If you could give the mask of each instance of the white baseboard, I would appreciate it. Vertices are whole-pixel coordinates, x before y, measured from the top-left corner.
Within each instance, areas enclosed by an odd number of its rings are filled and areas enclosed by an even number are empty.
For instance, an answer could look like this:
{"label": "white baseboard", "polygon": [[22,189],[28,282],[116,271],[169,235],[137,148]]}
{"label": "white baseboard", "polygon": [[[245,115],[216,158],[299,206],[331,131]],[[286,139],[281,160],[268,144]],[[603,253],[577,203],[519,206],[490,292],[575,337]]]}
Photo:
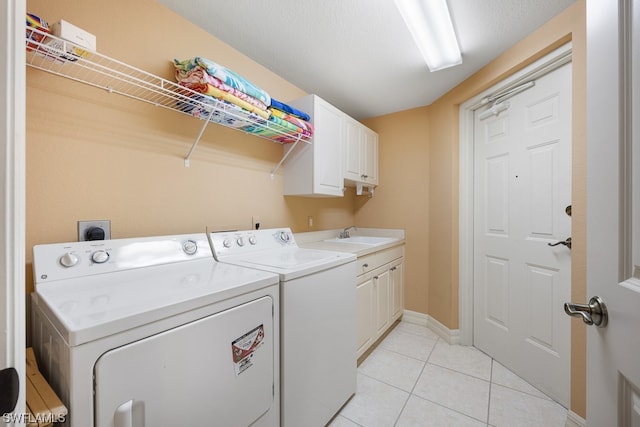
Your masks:
{"label": "white baseboard", "polygon": [[429,316],[425,314],[408,310],[404,310],[402,320],[406,322],[416,324],[427,327],[428,325],[428,320]]}
{"label": "white baseboard", "polygon": [[565,426],[568,427],[585,427],[586,425],[586,420],[581,417],[575,413],[571,411],[568,411],[567,416],[567,418]]}
{"label": "white baseboard", "polygon": [[427,327],[450,344],[455,345],[460,344],[460,338],[459,329],[451,330],[434,318],[428,315],[408,310],[404,310],[402,320],[407,322],[421,325]]}

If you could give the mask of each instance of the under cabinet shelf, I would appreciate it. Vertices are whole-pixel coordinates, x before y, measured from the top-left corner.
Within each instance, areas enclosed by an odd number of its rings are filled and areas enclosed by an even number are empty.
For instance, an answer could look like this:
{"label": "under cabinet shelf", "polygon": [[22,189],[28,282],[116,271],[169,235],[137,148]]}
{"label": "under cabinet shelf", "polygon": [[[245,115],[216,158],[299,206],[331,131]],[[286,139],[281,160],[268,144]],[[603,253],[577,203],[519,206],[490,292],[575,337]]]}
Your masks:
{"label": "under cabinet shelf", "polygon": [[[280,144],[271,137],[287,137],[295,145],[301,142],[311,144],[311,137],[300,133],[292,134],[290,130],[260,117],[255,114],[227,102],[204,95],[182,86],[175,82],[164,79],[101,54],[93,52],[66,40],[30,27],[26,27],[26,62],[27,66],[121,95],[171,110],[203,120],[203,125],[185,158],[185,166],[189,167],[189,160],[209,123],[213,123]],[[286,158],[286,154],[272,172],[272,177]]]}

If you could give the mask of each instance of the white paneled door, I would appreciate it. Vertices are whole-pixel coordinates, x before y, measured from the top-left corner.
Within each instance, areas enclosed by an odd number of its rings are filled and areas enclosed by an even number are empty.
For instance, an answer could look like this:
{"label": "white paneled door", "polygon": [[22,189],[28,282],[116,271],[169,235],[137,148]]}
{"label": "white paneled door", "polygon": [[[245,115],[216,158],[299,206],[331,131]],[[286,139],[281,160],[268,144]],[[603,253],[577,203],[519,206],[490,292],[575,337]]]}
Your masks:
{"label": "white paneled door", "polygon": [[563,304],[570,296],[571,248],[563,244],[549,245],[564,241],[571,236],[571,219],[566,209],[571,203],[571,62],[535,80],[535,85],[493,107],[496,114],[488,114],[486,109],[476,110],[474,121],[474,313],[474,345],[566,406],[569,402],[570,384],[570,320],[563,312]]}
{"label": "white paneled door", "polygon": [[[640,426],[640,297],[640,131],[638,117],[640,110],[640,38],[640,0],[601,1],[589,0],[587,4],[587,154],[587,297],[601,297],[608,310],[608,324],[604,327],[589,326],[587,330],[587,425],[592,427],[607,426]],[[573,301],[583,304],[588,301]]]}

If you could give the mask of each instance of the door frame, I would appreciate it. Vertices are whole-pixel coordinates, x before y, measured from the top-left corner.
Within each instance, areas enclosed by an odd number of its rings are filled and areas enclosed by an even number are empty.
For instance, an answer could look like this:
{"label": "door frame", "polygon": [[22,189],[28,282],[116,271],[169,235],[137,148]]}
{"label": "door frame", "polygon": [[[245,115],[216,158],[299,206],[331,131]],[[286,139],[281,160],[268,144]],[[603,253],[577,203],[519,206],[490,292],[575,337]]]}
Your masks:
{"label": "door frame", "polygon": [[532,79],[549,73],[567,63],[571,62],[573,45],[569,42],[538,60],[524,69],[510,76],[488,89],[461,104],[459,114],[460,127],[459,138],[459,273],[459,327],[460,345],[473,345],[473,301],[474,283],[473,278],[474,254],[474,202],[474,112],[484,105],[481,100],[492,94],[499,93]]}
{"label": "door frame", "polygon": [[25,202],[26,184],[25,180],[26,158],[26,86],[25,43],[25,21],[26,7],[23,1],[9,1],[0,3],[0,57],[0,98],[6,101],[0,105],[0,129],[3,141],[0,151],[0,240],[4,245],[4,250],[0,250],[0,269],[2,276],[0,284],[0,311],[5,313],[0,319],[0,330],[7,331],[3,335],[0,354],[0,368],[13,367],[17,370],[20,383],[18,401],[13,413],[19,417],[7,423],[7,425],[20,425],[20,415],[25,413],[26,387],[25,364],[26,325],[25,288],[25,223],[26,219]]}

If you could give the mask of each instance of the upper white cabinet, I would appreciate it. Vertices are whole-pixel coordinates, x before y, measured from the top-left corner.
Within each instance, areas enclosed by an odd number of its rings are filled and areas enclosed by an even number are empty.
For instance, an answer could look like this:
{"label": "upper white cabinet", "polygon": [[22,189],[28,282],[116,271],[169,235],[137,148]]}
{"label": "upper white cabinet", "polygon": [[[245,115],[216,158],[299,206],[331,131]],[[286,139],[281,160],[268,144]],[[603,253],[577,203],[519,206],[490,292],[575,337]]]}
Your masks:
{"label": "upper white cabinet", "polygon": [[366,185],[372,185],[374,186],[378,184],[378,135],[373,131],[351,117],[346,117],[345,122],[345,140],[343,153],[344,159],[344,179],[353,183],[360,182]]}
{"label": "upper white cabinet", "polygon": [[[360,183],[366,186],[378,186],[378,134],[331,105],[316,95],[309,95],[287,103],[306,112],[311,116],[311,122],[314,127],[314,134],[311,145],[300,144],[296,147],[285,146],[286,159],[284,189],[284,195],[313,196],[343,196],[345,184],[352,185]],[[287,154],[288,150],[294,151]]]}
{"label": "upper white cabinet", "polygon": [[284,181],[284,195],[316,196],[344,196],[344,181],[342,157],[342,149],[345,136],[344,128],[345,114],[316,95],[309,95],[287,103],[311,115],[311,122],[314,127],[313,144],[300,144],[296,147],[285,146],[285,152],[290,149],[294,150],[287,158]]}

